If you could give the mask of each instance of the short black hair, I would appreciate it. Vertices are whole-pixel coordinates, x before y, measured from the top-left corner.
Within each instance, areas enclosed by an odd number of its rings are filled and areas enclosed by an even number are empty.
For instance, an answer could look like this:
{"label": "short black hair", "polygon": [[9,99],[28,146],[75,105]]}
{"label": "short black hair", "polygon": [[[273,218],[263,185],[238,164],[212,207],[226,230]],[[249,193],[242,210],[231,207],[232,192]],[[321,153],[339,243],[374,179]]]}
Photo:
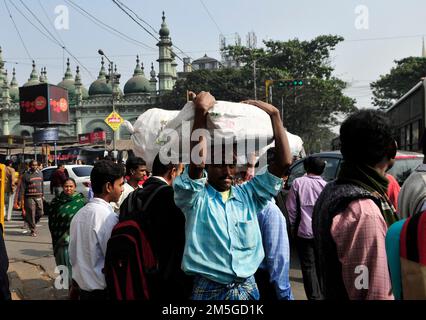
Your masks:
{"label": "short black hair", "polygon": [[101,194],[103,190],[103,186],[108,182],[112,184],[118,179],[124,177],[125,173],[124,167],[121,165],[108,160],[100,160],[95,163],[90,176],[92,189],[95,194]]}
{"label": "short black hair", "polygon": [[344,160],[356,163],[365,164],[373,166],[382,161],[384,157],[392,158],[392,154],[394,151],[395,141],[392,135],[390,120],[384,112],[368,109],[370,110],[361,110],[354,113],[347,118],[342,124],[340,130],[340,137],[341,145],[340,149],[343,156]]}
{"label": "short black hair", "polygon": [[131,175],[130,171],[133,170],[138,170],[136,169],[140,166],[146,166],[146,164],[145,160],[140,157],[130,157],[126,162],[126,175],[130,176]]}
{"label": "short black hair", "polygon": [[307,173],[311,173],[317,175],[321,175],[324,171],[326,164],[326,162],[322,159],[318,157],[314,157],[310,156],[305,158],[303,162],[304,168]]}
{"label": "short black hair", "polygon": [[173,170],[173,168],[178,168],[178,164],[174,164],[171,162],[170,162],[167,164],[163,164],[160,159],[160,154],[158,153],[153,162],[152,169],[152,175],[155,176],[159,176],[163,177],[166,176],[167,173]]}

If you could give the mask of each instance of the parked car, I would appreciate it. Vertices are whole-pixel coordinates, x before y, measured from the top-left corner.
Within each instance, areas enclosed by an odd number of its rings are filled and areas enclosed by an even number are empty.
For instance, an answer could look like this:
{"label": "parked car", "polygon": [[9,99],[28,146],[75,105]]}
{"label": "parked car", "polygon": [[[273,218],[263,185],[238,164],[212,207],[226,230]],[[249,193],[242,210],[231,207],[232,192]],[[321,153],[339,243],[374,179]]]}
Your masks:
{"label": "parked car", "polygon": [[[387,173],[393,175],[401,186],[415,168],[419,166],[423,161],[423,154],[406,151],[398,151],[395,160],[396,160],[394,165]],[[331,181],[337,178],[343,158],[340,151],[331,151],[329,152],[324,152],[313,154],[312,157],[319,157],[326,161],[326,167],[322,176],[327,181]],[[286,190],[290,190],[291,185],[295,179],[304,175],[305,171],[303,165],[303,159],[302,159],[295,162],[289,169],[289,177],[284,187]]]}
{"label": "parked car", "polygon": [[[68,177],[72,178],[76,181],[77,187],[75,191],[81,193],[87,198],[90,186],[90,176],[93,166],[91,165],[65,165],[65,170]],[[50,202],[54,197],[50,191],[50,180],[53,173],[57,168],[57,166],[50,166],[42,169],[44,184],[45,197],[46,201]]]}

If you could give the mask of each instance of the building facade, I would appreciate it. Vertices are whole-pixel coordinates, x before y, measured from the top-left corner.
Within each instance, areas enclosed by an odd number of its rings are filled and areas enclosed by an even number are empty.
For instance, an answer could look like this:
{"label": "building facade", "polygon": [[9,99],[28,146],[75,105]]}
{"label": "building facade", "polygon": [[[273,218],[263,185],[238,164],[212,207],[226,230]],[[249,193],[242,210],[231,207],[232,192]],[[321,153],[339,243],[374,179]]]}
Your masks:
{"label": "building facade", "polygon": [[[111,75],[117,75],[117,69],[112,70],[110,65],[108,72],[105,68],[105,62],[101,58],[101,66],[97,80],[92,83],[88,90],[82,84],[78,65],[74,76],[71,70],[70,63],[68,58],[66,71],[62,80],[57,85],[68,90],[70,110],[70,125],[64,126],[59,126],[59,137],[68,140],[76,140],[79,134],[103,130],[107,132],[107,140],[111,140],[113,132],[103,120],[112,112],[113,95],[115,109],[124,119],[133,123],[139,115],[148,109],[158,105],[161,95],[172,90],[176,80],[176,64],[172,51],[172,44],[165,16],[163,11],[161,28],[159,32],[160,40],[158,44],[159,50],[159,72],[157,76],[152,62],[149,74],[149,78],[145,76],[144,68],[137,55],[133,76],[127,80],[122,92],[120,88],[119,76],[114,77],[114,86],[111,88]],[[8,74],[4,67],[1,47],[0,50],[0,134],[5,135],[31,136],[35,128],[20,125],[19,85],[16,80],[15,70],[13,69],[11,82],[9,81]],[[32,69],[29,79],[23,86],[30,86],[48,82],[46,68],[42,69],[39,76],[35,62],[33,61]],[[129,134],[126,129],[122,128],[115,133],[117,139],[129,139]]]}

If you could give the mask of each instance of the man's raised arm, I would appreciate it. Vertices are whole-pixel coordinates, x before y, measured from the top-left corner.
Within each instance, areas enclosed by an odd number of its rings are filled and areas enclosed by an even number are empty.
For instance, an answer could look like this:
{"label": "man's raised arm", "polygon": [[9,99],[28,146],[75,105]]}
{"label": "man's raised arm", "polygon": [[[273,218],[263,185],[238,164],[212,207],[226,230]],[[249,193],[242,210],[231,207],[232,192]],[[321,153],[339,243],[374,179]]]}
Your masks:
{"label": "man's raised arm", "polygon": [[204,134],[206,129],[207,114],[210,109],[214,106],[215,102],[215,98],[208,92],[201,91],[197,96],[192,92],[190,92],[193,98],[194,107],[195,111],[194,120],[193,126],[191,134],[191,139],[194,132],[198,129],[205,129],[200,132],[198,141],[191,141],[190,161],[189,172],[189,177],[192,179],[200,179],[202,176],[206,161],[207,153],[207,138]]}
{"label": "man's raised arm", "polygon": [[254,100],[248,100],[243,102],[249,104],[256,106],[266,112],[270,116],[272,124],[275,143],[275,151],[276,149],[275,157],[272,164],[268,168],[269,172],[280,178],[284,177],[292,161],[292,158],[289,144],[285,129],[284,129],[280,115],[278,109],[272,105],[262,101]]}

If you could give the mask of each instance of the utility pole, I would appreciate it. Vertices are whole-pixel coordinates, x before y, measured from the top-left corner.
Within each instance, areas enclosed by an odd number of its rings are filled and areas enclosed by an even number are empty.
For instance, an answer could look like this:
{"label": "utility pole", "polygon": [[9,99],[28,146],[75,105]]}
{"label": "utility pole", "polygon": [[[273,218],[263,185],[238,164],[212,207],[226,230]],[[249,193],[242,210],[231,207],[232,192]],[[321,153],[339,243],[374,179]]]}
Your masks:
{"label": "utility pole", "polygon": [[[106,56],[102,49],[100,49],[99,48],[98,53],[106,58],[110,64],[111,68],[109,76],[109,80],[111,84],[112,94],[112,111],[115,112],[114,97],[115,99],[114,86],[114,80],[115,76],[114,71],[114,65],[112,61]],[[112,130],[113,151],[114,158],[117,152],[116,149],[116,141],[115,132],[116,131]]]}
{"label": "utility pole", "polygon": [[[110,79],[112,91],[112,111],[115,112],[115,107],[114,102],[115,98],[114,85],[114,76],[115,78],[114,71],[114,65],[112,61],[110,61],[111,66]],[[113,131],[113,154],[115,158],[116,148],[116,140],[115,131]]]}
{"label": "utility pole", "polygon": [[254,90],[254,99],[257,100],[257,93],[256,76],[256,60],[254,60],[253,63],[253,74]]}

